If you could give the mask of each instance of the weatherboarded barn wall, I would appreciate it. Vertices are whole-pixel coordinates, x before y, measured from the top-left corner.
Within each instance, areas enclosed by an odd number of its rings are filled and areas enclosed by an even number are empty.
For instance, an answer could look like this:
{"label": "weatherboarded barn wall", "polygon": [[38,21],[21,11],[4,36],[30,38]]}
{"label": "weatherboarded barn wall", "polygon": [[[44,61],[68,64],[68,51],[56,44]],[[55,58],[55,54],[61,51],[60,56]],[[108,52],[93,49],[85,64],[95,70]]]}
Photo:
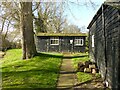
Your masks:
{"label": "weatherboarded barn wall", "polygon": [[81,34],[83,35],[79,34],[75,35],[77,34],[39,34],[38,33],[36,42],[37,46],[37,51],[40,52],[85,52],[86,44],[85,46],[86,38],[86,34]]}
{"label": "weatherboarded barn wall", "polygon": [[104,80],[109,82],[109,87],[116,89],[120,88],[120,12],[119,7],[120,4],[117,3],[117,5],[115,4],[109,4],[105,3],[107,4],[103,4],[98,11],[91,22],[88,27],[89,31],[89,52],[91,59],[97,63],[99,70],[100,68],[100,73],[101,73]]}

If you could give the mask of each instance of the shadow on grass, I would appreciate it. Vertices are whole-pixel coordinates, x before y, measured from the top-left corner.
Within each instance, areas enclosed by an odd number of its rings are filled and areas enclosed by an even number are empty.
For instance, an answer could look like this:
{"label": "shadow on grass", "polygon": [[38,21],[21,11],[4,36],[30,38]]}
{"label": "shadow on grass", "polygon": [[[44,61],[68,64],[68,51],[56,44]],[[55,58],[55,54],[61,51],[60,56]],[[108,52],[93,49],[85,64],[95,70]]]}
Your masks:
{"label": "shadow on grass", "polygon": [[[8,68],[8,72],[4,71],[2,72],[3,86],[2,90],[27,90],[25,89],[30,90],[40,90],[45,88],[46,89],[55,90],[56,86],[57,79],[59,72],[60,68],[58,67],[60,59],[62,59],[63,56],[61,55],[56,55],[48,54],[38,53],[36,57],[32,58],[35,60],[27,61],[27,60],[23,62],[24,61],[21,61],[18,63],[8,65],[2,68],[2,69],[6,69],[7,70]],[[57,60],[58,58],[58,62]]]}
{"label": "shadow on grass", "polygon": [[63,56],[63,59],[69,59],[76,58],[87,57],[89,55],[79,55],[77,56]]}
{"label": "shadow on grass", "polygon": [[[13,72],[15,71],[11,72],[3,72],[2,74],[3,78],[3,82],[5,79],[9,79],[8,83],[3,86],[4,88],[1,90],[13,90],[15,87],[15,90],[23,90],[24,88],[27,89],[28,87],[28,90],[30,89],[31,90],[37,90],[35,89],[42,90],[39,88],[55,88],[55,84],[56,80],[57,77],[52,76],[52,75],[56,75],[58,74],[58,70],[57,69],[55,70],[51,70],[53,69],[49,70],[44,69],[38,70],[36,70],[32,69],[34,70],[23,71],[19,71]],[[46,82],[48,81],[52,81],[52,83],[50,82]],[[15,78],[12,78],[13,76]],[[8,86],[7,87],[7,88],[4,87]],[[11,78],[9,78],[10,76]]]}
{"label": "shadow on grass", "polygon": [[66,56],[65,56],[61,54],[62,55],[57,55],[44,53],[39,53],[37,54],[38,56],[47,57],[60,58],[67,59],[78,58],[83,57],[87,57],[89,55],[80,55],[74,56],[75,55],[70,56],[72,55]]}
{"label": "shadow on grass", "polygon": [[50,69],[52,70],[43,69],[39,70],[41,69],[36,70],[38,69],[31,69],[33,70],[21,71],[14,71],[6,72],[2,72],[3,76],[4,74],[9,75],[11,74],[12,75],[22,74],[23,77],[25,74],[26,73],[35,73],[35,72],[39,74],[40,73],[44,74],[51,73],[58,73],[58,71],[57,70],[59,69],[54,69],[56,70]]}
{"label": "shadow on grass", "polygon": [[[43,88],[47,89],[49,88],[51,90],[55,90],[54,86],[55,87],[56,87],[54,83],[58,82],[56,80],[59,76],[58,74],[57,78],[55,77],[54,79],[52,75],[54,74],[55,75],[59,73],[59,69],[61,68],[53,68],[49,67],[48,69],[42,68],[40,68],[42,67],[37,65],[37,68],[29,70],[23,71],[16,71],[2,72],[3,79],[6,81],[5,79],[8,79],[7,82],[8,80],[8,83],[4,85],[7,86],[8,86],[8,89],[7,87],[6,89],[3,85],[4,88],[2,90],[16,90],[16,87],[17,89],[18,90],[41,90],[42,88],[45,89]],[[89,55],[73,56],[63,56],[62,54],[46,53],[38,53],[37,56],[40,56],[37,59],[44,61],[48,59],[49,59],[49,57],[55,58],[68,59],[83,57],[85,57]],[[16,81],[15,82],[14,78],[12,79],[9,78],[9,76],[17,78],[18,78],[18,82],[23,82],[21,83],[15,83]],[[37,78],[36,82],[34,82],[34,78],[33,78],[32,82],[30,81],[32,77],[37,77],[35,78]],[[52,61],[50,66],[55,67],[55,63],[53,62]],[[53,79],[53,83],[49,82],[46,81],[52,81]],[[48,79],[50,80],[45,81],[43,80]],[[38,62],[38,60],[35,60],[35,62]],[[21,66],[17,67],[16,69],[20,67],[23,67]],[[22,88],[17,88],[18,87],[24,87]],[[14,87],[11,87],[12,85]],[[46,64],[47,64],[47,63],[43,63]],[[51,62],[47,62],[49,63]],[[26,63],[25,65],[27,65]],[[9,67],[8,65],[7,67]],[[11,65],[10,67],[12,67]],[[64,71],[63,73],[65,73]],[[9,89],[9,87],[9,85],[10,87]],[[14,88],[15,85],[15,89]],[[62,61],[61,62],[62,64]],[[39,76],[36,76],[37,75]],[[43,79],[44,78],[46,79]],[[50,87],[51,86],[53,87]],[[26,88],[27,87],[29,88]]]}
{"label": "shadow on grass", "polygon": [[[55,88],[2,88],[2,90],[58,90]],[[17,83],[16,85],[18,85]]]}
{"label": "shadow on grass", "polygon": [[37,56],[48,57],[58,58],[62,58],[63,57],[62,53],[60,56],[60,54],[58,55],[46,53],[38,53]]}

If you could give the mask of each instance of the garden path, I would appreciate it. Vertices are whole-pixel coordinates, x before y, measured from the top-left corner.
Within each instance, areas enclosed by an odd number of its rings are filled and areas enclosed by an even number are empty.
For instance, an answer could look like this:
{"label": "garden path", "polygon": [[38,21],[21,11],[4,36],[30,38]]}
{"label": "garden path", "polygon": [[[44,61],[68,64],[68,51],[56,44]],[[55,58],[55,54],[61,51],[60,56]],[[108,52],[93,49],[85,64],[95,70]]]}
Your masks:
{"label": "garden path", "polygon": [[62,90],[60,89],[67,90],[80,90],[80,88],[85,88],[83,89],[88,90],[88,88],[92,90],[96,90],[96,87],[98,90],[98,88],[102,89],[100,88],[104,89],[104,87],[102,83],[102,79],[100,78],[93,80],[88,81],[84,83],[81,83],[77,81],[77,77],[76,72],[73,66],[72,59],[73,56],[65,54],[64,54],[60,70],[60,74],[58,79],[57,88],[59,90],[59,89]]}
{"label": "garden path", "polygon": [[71,58],[67,58],[71,56],[68,56],[64,55],[60,70],[60,74],[58,80],[57,88],[59,89],[63,88],[68,89],[72,89],[74,85],[78,84],[77,83],[77,79],[76,72],[74,69]]}

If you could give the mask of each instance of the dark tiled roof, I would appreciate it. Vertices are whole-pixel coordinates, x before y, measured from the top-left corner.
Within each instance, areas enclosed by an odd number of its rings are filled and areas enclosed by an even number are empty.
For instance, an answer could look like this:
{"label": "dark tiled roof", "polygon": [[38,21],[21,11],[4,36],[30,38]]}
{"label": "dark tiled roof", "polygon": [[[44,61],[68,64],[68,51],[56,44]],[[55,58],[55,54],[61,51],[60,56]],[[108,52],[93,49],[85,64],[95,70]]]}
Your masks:
{"label": "dark tiled roof", "polygon": [[89,29],[99,16],[100,15],[102,14],[102,7],[105,6],[103,7],[112,6],[113,8],[120,9],[120,2],[104,2],[101,6],[97,12],[88,26],[87,29]]}

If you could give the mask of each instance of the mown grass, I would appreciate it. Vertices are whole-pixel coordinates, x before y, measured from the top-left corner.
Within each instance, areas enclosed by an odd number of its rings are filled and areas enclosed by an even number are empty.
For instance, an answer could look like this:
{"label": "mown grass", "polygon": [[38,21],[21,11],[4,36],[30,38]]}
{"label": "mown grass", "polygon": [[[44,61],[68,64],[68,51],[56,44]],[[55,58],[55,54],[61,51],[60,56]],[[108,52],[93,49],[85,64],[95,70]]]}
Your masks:
{"label": "mown grass", "polygon": [[13,50],[8,50],[5,56],[1,61],[0,59],[0,63],[2,63],[2,87],[5,88],[55,88],[56,86],[59,70],[59,68],[61,63],[62,55],[60,54],[53,55],[55,54],[53,54],[39,53],[38,56],[35,57],[31,59],[27,60],[23,60],[21,59],[22,53],[21,49],[11,49]]}
{"label": "mown grass", "polygon": [[[73,59],[73,64],[76,71],[77,69],[79,61],[80,62],[84,62],[89,60],[88,53],[80,53],[73,55],[76,56],[80,56],[77,58],[73,58],[72,61]],[[82,72],[77,72],[76,74],[79,82],[82,83],[86,82],[87,81],[92,80],[93,76],[92,78],[92,74],[90,74]]]}
{"label": "mown grass", "polygon": [[78,58],[74,58],[72,59],[73,61],[74,68],[77,70],[78,63],[80,62],[84,62],[90,60],[88,56],[88,53],[77,53],[73,55]]}
{"label": "mown grass", "polygon": [[81,72],[77,72],[77,75],[78,81],[82,83],[87,81],[92,80],[92,75],[87,73]]}
{"label": "mown grass", "polygon": [[[96,79],[101,77],[99,73],[97,73],[94,75],[93,75],[90,73],[78,72],[76,73],[77,75],[78,81],[81,83],[83,83],[93,79]],[[88,58],[88,53],[78,53],[73,55],[78,57],[76,58],[71,59],[73,60],[73,64],[76,71],[77,70],[78,64],[79,62],[83,62],[84,63],[86,61],[90,60],[89,56]]]}

